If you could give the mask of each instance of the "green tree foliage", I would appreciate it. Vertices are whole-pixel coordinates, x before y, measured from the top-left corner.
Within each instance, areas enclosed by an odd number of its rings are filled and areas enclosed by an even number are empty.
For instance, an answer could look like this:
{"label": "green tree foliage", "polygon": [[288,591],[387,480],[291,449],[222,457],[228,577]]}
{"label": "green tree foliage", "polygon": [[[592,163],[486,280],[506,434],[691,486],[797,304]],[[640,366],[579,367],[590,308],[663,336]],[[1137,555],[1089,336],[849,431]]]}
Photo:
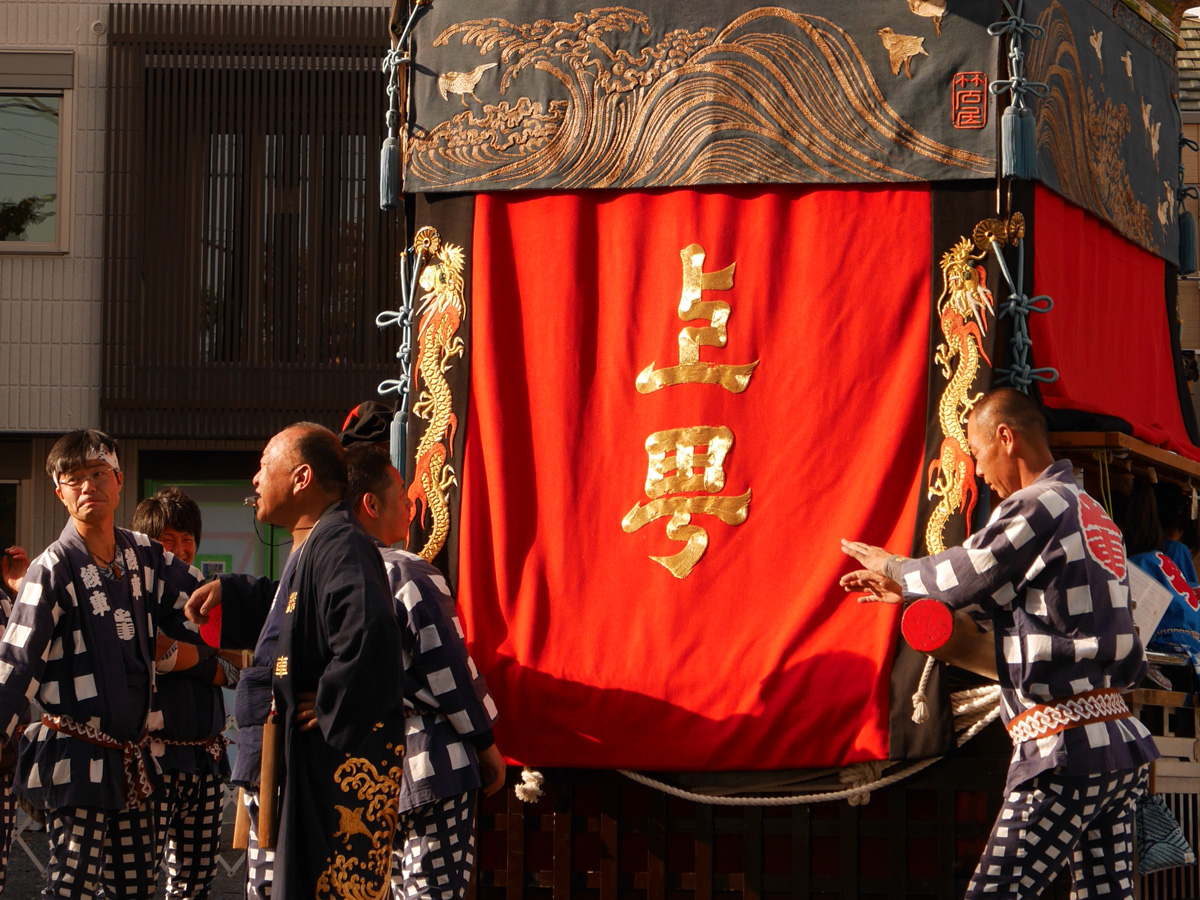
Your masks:
{"label": "green tree foliage", "polygon": [[21,240],[28,227],[41,223],[53,213],[42,211],[47,204],[53,201],[53,196],[46,197],[29,197],[15,201],[0,201],[0,240]]}

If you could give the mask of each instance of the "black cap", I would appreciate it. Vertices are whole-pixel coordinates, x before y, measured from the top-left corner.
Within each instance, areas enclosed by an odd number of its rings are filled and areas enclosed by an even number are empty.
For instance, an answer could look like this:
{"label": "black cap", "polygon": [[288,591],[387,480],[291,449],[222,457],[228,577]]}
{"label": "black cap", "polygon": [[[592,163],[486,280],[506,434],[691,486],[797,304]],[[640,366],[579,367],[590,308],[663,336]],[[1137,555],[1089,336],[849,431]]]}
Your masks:
{"label": "black cap", "polygon": [[343,424],[339,437],[343,446],[349,446],[356,443],[387,443],[390,439],[390,429],[392,420],[395,414],[391,407],[377,401],[371,400],[359,404],[350,412]]}

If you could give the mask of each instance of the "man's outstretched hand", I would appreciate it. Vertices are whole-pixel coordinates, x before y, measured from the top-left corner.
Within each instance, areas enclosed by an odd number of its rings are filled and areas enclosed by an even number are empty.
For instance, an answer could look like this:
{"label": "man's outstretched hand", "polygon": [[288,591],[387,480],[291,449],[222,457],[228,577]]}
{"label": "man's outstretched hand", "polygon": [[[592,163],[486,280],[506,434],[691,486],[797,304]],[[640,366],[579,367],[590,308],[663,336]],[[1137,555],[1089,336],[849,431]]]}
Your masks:
{"label": "man's outstretched hand", "polygon": [[897,604],[903,602],[900,585],[880,574],[867,569],[852,572],[842,577],[839,582],[847,592],[863,591],[865,595],[858,598],[858,603],[878,602]]}
{"label": "man's outstretched hand", "polygon": [[221,587],[219,578],[198,587],[189,597],[184,608],[184,613],[188,620],[197,625],[207,624],[210,612],[215,608],[221,605]]}
{"label": "man's outstretched hand", "polygon": [[896,555],[883,548],[877,547],[861,542],[842,539],[841,543],[843,552],[860,562],[865,568],[880,575],[884,574],[884,568],[889,559]]}

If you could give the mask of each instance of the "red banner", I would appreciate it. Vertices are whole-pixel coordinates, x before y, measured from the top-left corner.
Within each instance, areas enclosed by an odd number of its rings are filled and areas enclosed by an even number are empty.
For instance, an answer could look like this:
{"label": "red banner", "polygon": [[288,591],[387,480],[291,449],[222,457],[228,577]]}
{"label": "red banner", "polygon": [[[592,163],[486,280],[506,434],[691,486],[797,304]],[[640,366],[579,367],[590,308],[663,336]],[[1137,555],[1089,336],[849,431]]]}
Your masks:
{"label": "red banner", "polygon": [[1034,293],[1051,296],[1054,306],[1049,314],[1031,314],[1029,322],[1034,358],[1038,366],[1052,366],[1059,371],[1058,381],[1041,386],[1044,403],[1053,408],[1068,408],[1120,417],[1133,424],[1135,437],[1199,460],[1200,450],[1191,444],[1179,405],[1164,291],[1165,262],[1123,238],[1100,220],[1044,188],[1036,188],[1032,238],[1034,245]]}
{"label": "red banner", "polygon": [[479,195],[471,261],[471,389],[462,482],[459,599],[472,649],[501,710],[497,741],[510,759],[524,764],[686,770],[754,769],[823,766],[887,758],[888,677],[897,630],[896,608],[848,602],[836,581],[850,566],[838,547],[843,535],[909,551],[923,472],[931,269],[929,192],[890,186],[885,189],[746,189]]}

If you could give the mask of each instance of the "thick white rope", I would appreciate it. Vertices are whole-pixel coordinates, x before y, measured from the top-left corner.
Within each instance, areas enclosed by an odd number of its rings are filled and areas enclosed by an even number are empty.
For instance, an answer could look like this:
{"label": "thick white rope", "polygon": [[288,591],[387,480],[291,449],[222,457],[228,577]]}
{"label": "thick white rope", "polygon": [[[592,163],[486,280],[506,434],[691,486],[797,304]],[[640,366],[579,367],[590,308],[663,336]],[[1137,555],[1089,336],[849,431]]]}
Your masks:
{"label": "thick white rope", "polygon": [[916,724],[922,724],[929,718],[926,691],[928,683],[936,662],[932,656],[927,656],[917,690],[912,697],[912,702],[914,709],[911,719]]}
{"label": "thick white rope", "polygon": [[514,786],[514,791],[519,800],[529,803],[537,802],[542,796],[544,779],[543,774],[526,766],[522,771],[522,784]]}
{"label": "thick white rope", "polygon": [[[701,794],[685,790],[628,770],[618,770],[625,777],[678,798],[706,804],[729,806],[780,806],[846,800],[853,806],[868,803],[870,793],[905,779],[941,760],[942,756],[916,762],[890,775],[881,776],[885,763],[877,762],[855,764],[844,768],[839,775],[839,780],[852,786],[844,790],[776,797],[736,797]],[[1000,715],[1000,689],[998,685],[990,685],[951,694],[951,704],[957,734],[957,746],[961,747]]]}
{"label": "thick white rope", "polygon": [[[726,806],[779,806],[845,800],[852,806],[869,803],[871,793],[907,778],[940,761],[942,756],[916,762],[897,772],[884,776],[885,762],[864,762],[845,767],[839,772],[839,781],[851,786],[843,790],[774,797],[744,797],[703,794],[685,790],[630,770],[618,770],[624,777],[672,796],[695,802]],[[1000,715],[1000,689],[998,685],[989,685],[956,692],[950,696],[957,746],[961,747]],[[534,803],[543,795],[544,776],[539,772],[527,767],[522,770],[522,783],[514,788],[517,797],[525,802]],[[927,666],[919,693],[923,693],[928,674]]]}

